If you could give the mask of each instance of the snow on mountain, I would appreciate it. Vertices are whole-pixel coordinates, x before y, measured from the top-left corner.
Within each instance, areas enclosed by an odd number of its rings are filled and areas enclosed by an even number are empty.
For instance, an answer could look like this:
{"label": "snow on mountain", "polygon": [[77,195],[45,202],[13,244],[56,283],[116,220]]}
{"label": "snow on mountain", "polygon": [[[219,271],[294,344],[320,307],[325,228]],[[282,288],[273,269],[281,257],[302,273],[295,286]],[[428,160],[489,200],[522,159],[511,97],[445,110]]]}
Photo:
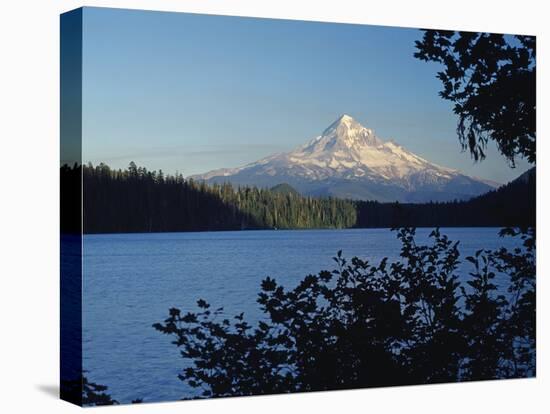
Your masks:
{"label": "snow on mountain", "polygon": [[290,152],[275,154],[250,164],[241,167],[215,170],[192,178],[214,182],[230,182],[240,185],[252,185],[268,187],[287,182],[303,194],[322,196],[333,196],[357,199],[385,201],[420,202],[465,199],[487,192],[494,187],[486,181],[468,176],[456,170],[437,165],[409,151],[393,141],[385,141],[376,136],[373,130],[364,127],[348,115],[342,115],[319,136]]}

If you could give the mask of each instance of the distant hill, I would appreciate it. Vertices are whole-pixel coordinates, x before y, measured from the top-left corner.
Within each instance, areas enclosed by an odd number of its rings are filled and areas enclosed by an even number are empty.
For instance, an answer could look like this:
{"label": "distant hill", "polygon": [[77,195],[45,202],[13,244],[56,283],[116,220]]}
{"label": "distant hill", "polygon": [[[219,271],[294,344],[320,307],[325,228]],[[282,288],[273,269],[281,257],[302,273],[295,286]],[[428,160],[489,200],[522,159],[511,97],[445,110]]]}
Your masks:
{"label": "distant hill", "polygon": [[536,168],[533,167],[514,180],[488,193],[474,198],[465,203],[468,209],[479,212],[482,216],[486,216],[486,221],[495,220],[502,223],[516,223],[516,225],[535,225],[536,217]]}
{"label": "distant hill", "polygon": [[485,194],[466,201],[415,204],[409,203],[383,203],[363,201],[356,202],[357,214],[357,220],[356,227],[394,227],[405,226],[428,227],[482,226],[495,227],[518,226],[536,226],[536,171],[534,167],[509,183]]}
{"label": "distant hill", "polygon": [[286,194],[284,195],[289,194],[294,195],[299,197],[300,193],[290,185],[286,183],[276,185],[269,190],[276,193]]}

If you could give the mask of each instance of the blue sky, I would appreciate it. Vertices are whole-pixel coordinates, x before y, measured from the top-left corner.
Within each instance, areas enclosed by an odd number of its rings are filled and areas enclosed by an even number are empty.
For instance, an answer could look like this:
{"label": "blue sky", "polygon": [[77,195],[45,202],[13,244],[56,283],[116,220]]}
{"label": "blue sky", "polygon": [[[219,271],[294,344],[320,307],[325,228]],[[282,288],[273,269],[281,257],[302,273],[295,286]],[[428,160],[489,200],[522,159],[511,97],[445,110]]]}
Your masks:
{"label": "blue sky", "polygon": [[115,168],[125,168],[131,160],[150,169],[160,169],[169,173],[180,172],[185,176],[222,167],[235,167],[277,152],[288,151],[318,135],[342,113],[347,113],[385,139],[392,139],[428,160],[484,178],[505,183],[530,167],[521,161],[513,171],[493,147],[484,163],[474,163],[468,153],[462,153],[456,135],[456,120],[451,104],[439,98],[440,83],[435,77],[438,66],[413,59],[414,41],[422,36],[416,29],[140,11],[113,9],[84,8],[83,27],[83,162],[104,162]]}

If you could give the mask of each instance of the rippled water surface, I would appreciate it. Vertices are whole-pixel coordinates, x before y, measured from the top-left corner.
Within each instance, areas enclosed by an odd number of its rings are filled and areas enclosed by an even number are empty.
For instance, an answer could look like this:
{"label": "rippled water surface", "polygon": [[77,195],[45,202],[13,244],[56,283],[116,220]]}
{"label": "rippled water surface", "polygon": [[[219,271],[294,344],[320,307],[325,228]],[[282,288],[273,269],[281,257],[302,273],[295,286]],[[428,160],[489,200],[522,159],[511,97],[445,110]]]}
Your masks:
{"label": "rippled water surface", "polygon": [[[202,298],[216,307],[222,306],[231,315],[244,311],[247,318],[256,319],[260,316],[256,299],[261,280],[267,276],[273,277],[286,286],[293,286],[305,275],[334,267],[333,257],[341,248],[345,257],[357,256],[376,262],[385,256],[397,260],[400,246],[395,233],[387,229],[355,229],[345,230],[259,231],[186,233],[87,235],[84,239],[83,297],[83,365],[91,381],[107,385],[112,396],[122,402],[128,402],[138,397],[146,401],[171,400],[191,396],[192,391],[176,378],[184,364],[176,347],[170,343],[170,338],[154,330],[151,325],[166,318],[170,307],[194,310],[196,300]],[[441,230],[453,240],[460,240],[462,258],[481,248],[513,247],[514,239],[498,237],[498,228],[453,228]],[[417,241],[425,241],[431,230],[419,228]]]}

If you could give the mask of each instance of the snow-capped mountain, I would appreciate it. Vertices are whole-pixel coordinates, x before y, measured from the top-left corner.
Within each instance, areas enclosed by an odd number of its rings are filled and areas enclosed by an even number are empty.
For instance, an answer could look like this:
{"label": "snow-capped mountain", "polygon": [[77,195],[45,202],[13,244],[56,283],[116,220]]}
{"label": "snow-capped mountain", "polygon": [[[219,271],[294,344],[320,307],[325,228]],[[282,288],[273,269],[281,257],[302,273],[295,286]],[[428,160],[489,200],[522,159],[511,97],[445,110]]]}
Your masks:
{"label": "snow-capped mountain", "polygon": [[487,192],[496,186],[492,183],[465,175],[459,171],[434,164],[418,156],[392,141],[385,141],[376,136],[373,130],[364,127],[348,115],[342,115],[319,136],[290,152],[275,154],[250,164],[241,167],[215,170],[192,178],[213,182],[230,182],[234,184],[268,187],[287,182],[303,194],[368,200],[413,202],[440,201],[469,198]]}

